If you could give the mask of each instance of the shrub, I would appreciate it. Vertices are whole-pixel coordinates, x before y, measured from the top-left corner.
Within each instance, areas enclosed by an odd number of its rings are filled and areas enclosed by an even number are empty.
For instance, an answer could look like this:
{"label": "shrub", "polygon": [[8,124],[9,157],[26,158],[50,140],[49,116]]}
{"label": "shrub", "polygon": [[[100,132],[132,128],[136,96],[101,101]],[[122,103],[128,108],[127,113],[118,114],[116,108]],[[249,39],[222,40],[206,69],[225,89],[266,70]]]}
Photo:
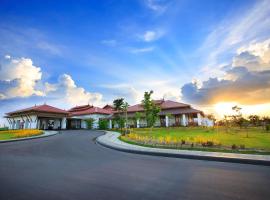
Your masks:
{"label": "shrub", "polygon": [[245,145],[243,144],[242,143],[239,147],[241,148],[239,149],[245,149]]}
{"label": "shrub", "polygon": [[22,130],[16,130],[2,131],[4,132],[13,134],[13,138],[17,138],[28,137],[39,135],[43,133],[43,131],[42,130],[32,129],[24,129]]}
{"label": "shrub", "polygon": [[266,131],[269,132],[270,130],[270,124],[266,125]]}
{"label": "shrub", "polygon": [[99,129],[101,130],[105,130],[108,129],[108,120],[104,119],[99,119],[98,126],[99,124]]}
{"label": "shrub", "polygon": [[203,147],[210,147],[214,146],[214,142],[212,141],[205,141],[207,142],[203,142],[201,143]]}
{"label": "shrub", "polygon": [[231,148],[233,149],[231,150],[236,150],[237,148],[237,147],[234,143]]}
{"label": "shrub", "polygon": [[2,127],[1,126],[0,131],[5,131],[10,129],[7,127]]}

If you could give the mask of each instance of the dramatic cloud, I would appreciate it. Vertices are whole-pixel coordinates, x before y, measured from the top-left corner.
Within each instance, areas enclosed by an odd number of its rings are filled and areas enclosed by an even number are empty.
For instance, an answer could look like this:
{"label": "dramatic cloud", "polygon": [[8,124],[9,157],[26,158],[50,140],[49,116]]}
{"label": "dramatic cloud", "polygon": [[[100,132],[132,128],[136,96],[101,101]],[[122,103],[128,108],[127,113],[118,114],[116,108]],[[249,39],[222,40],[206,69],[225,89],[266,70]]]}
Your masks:
{"label": "dramatic cloud", "polygon": [[34,95],[42,96],[43,92],[39,90],[36,89],[36,83],[41,80],[42,73],[40,68],[36,66],[34,66],[32,60],[28,58],[11,59],[11,57],[9,56],[5,56],[6,60],[7,61],[3,63],[0,68],[0,99],[5,99],[17,97],[26,97]]}
{"label": "dramatic cloud", "polygon": [[[263,51],[265,52],[263,48],[268,48],[269,41],[265,41],[265,44],[258,44],[258,40],[263,40],[267,37],[269,37],[270,23],[270,6],[269,1],[256,1],[250,9],[244,10],[239,17],[227,18],[221,21],[219,25],[208,35],[203,43],[199,48],[197,52],[198,58],[203,58],[202,66],[204,66],[204,70],[202,71],[206,74],[200,74],[201,77],[204,76],[206,77],[209,73],[217,75],[220,75],[220,71],[216,69],[216,66],[223,62],[224,56],[234,53],[238,48],[238,54],[246,51],[250,52],[253,56],[260,56],[261,60],[264,58],[260,55],[254,54],[253,50],[258,52]],[[249,44],[252,40],[253,44]],[[248,44],[248,46],[244,46]]]}
{"label": "dramatic cloud", "polygon": [[58,82],[54,84],[46,83],[45,84],[45,89],[46,95],[50,97],[55,99],[59,99],[66,103],[70,105],[78,105],[90,103],[92,104],[99,105],[102,99],[102,95],[99,93],[91,93],[87,91],[83,88],[77,86],[71,76],[66,74],[62,74],[58,79]]}
{"label": "dramatic cloud", "polygon": [[37,96],[42,96],[48,99],[60,102],[63,104],[72,106],[75,105],[91,103],[96,105],[101,103],[102,97],[101,93],[91,93],[87,91],[83,88],[77,86],[71,76],[66,74],[60,75],[58,79],[57,83],[44,83],[42,79],[42,75],[41,68],[34,66],[32,60],[28,58],[13,59],[10,57],[1,65],[0,72],[0,100],[5,100],[17,98]]}
{"label": "dramatic cloud", "polygon": [[269,40],[251,45],[247,47],[243,47],[238,50],[238,54],[233,59],[232,64],[222,68],[225,75],[220,78],[211,78],[203,82],[200,87],[196,82],[185,84],[182,88],[182,94],[184,100],[198,104],[212,104],[220,102],[236,102],[244,104],[251,104],[270,103],[270,49]]}

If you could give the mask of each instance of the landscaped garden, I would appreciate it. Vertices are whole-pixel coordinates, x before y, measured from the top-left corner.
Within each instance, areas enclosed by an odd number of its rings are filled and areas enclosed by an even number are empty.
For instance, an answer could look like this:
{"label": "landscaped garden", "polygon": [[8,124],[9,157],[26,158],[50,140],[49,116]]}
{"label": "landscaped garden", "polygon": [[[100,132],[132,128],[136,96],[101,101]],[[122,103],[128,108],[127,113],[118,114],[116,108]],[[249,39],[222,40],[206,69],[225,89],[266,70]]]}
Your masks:
{"label": "landscaped garden", "polygon": [[6,140],[20,138],[26,137],[30,137],[40,135],[44,132],[40,130],[25,129],[23,130],[1,130],[0,133],[0,140]]}
{"label": "landscaped garden", "polygon": [[210,128],[196,127],[172,127],[170,128],[153,128],[153,131],[149,128],[131,129],[129,134],[125,134],[119,137],[121,140],[130,143],[144,146],[164,148],[189,149],[195,150],[214,151],[228,152],[249,153],[266,154],[270,154],[270,133],[261,127],[249,127],[247,128],[231,127],[229,129],[225,127],[214,127]]}

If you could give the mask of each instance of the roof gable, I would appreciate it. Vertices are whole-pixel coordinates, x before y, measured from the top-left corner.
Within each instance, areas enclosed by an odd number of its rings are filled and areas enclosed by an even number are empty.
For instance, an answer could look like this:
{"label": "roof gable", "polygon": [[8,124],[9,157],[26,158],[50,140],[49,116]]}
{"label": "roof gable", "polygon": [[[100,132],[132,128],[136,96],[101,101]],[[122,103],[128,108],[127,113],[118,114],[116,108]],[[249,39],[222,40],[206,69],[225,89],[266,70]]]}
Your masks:
{"label": "roof gable", "polygon": [[26,112],[42,112],[53,113],[68,114],[68,111],[57,108],[46,104],[42,104],[44,105],[39,105],[19,110],[14,111],[12,112],[7,113],[5,114],[9,115]]}

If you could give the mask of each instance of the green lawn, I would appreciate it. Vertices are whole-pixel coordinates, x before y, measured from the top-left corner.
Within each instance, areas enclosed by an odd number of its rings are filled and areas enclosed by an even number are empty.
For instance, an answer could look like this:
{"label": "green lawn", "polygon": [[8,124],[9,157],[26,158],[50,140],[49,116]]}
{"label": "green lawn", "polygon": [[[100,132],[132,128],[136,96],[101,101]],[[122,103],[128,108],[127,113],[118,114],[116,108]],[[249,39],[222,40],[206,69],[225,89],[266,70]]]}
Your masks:
{"label": "green lawn", "polygon": [[[144,140],[148,141],[150,137],[150,141],[155,140],[160,141],[164,141],[164,146],[171,146],[170,142],[174,143],[178,143],[185,139],[186,145],[194,143],[194,147],[199,148],[197,147],[205,148],[201,146],[202,141],[214,141],[215,147],[219,146],[220,149],[227,149],[231,148],[233,144],[239,147],[244,145],[246,150],[259,151],[261,150],[270,152],[270,132],[267,132],[260,127],[250,127],[246,130],[245,128],[241,129],[237,127],[231,128],[226,130],[224,127],[214,128],[190,127],[178,127],[176,128],[154,128],[152,132],[150,132],[150,129],[133,129],[132,132],[131,137],[127,135],[121,138],[122,139],[129,142],[142,143],[140,144],[148,145],[148,142],[141,142]],[[134,139],[134,135],[139,136]]]}
{"label": "green lawn", "polygon": [[0,136],[0,140],[5,140],[14,139],[14,134],[10,133],[1,133]]}

